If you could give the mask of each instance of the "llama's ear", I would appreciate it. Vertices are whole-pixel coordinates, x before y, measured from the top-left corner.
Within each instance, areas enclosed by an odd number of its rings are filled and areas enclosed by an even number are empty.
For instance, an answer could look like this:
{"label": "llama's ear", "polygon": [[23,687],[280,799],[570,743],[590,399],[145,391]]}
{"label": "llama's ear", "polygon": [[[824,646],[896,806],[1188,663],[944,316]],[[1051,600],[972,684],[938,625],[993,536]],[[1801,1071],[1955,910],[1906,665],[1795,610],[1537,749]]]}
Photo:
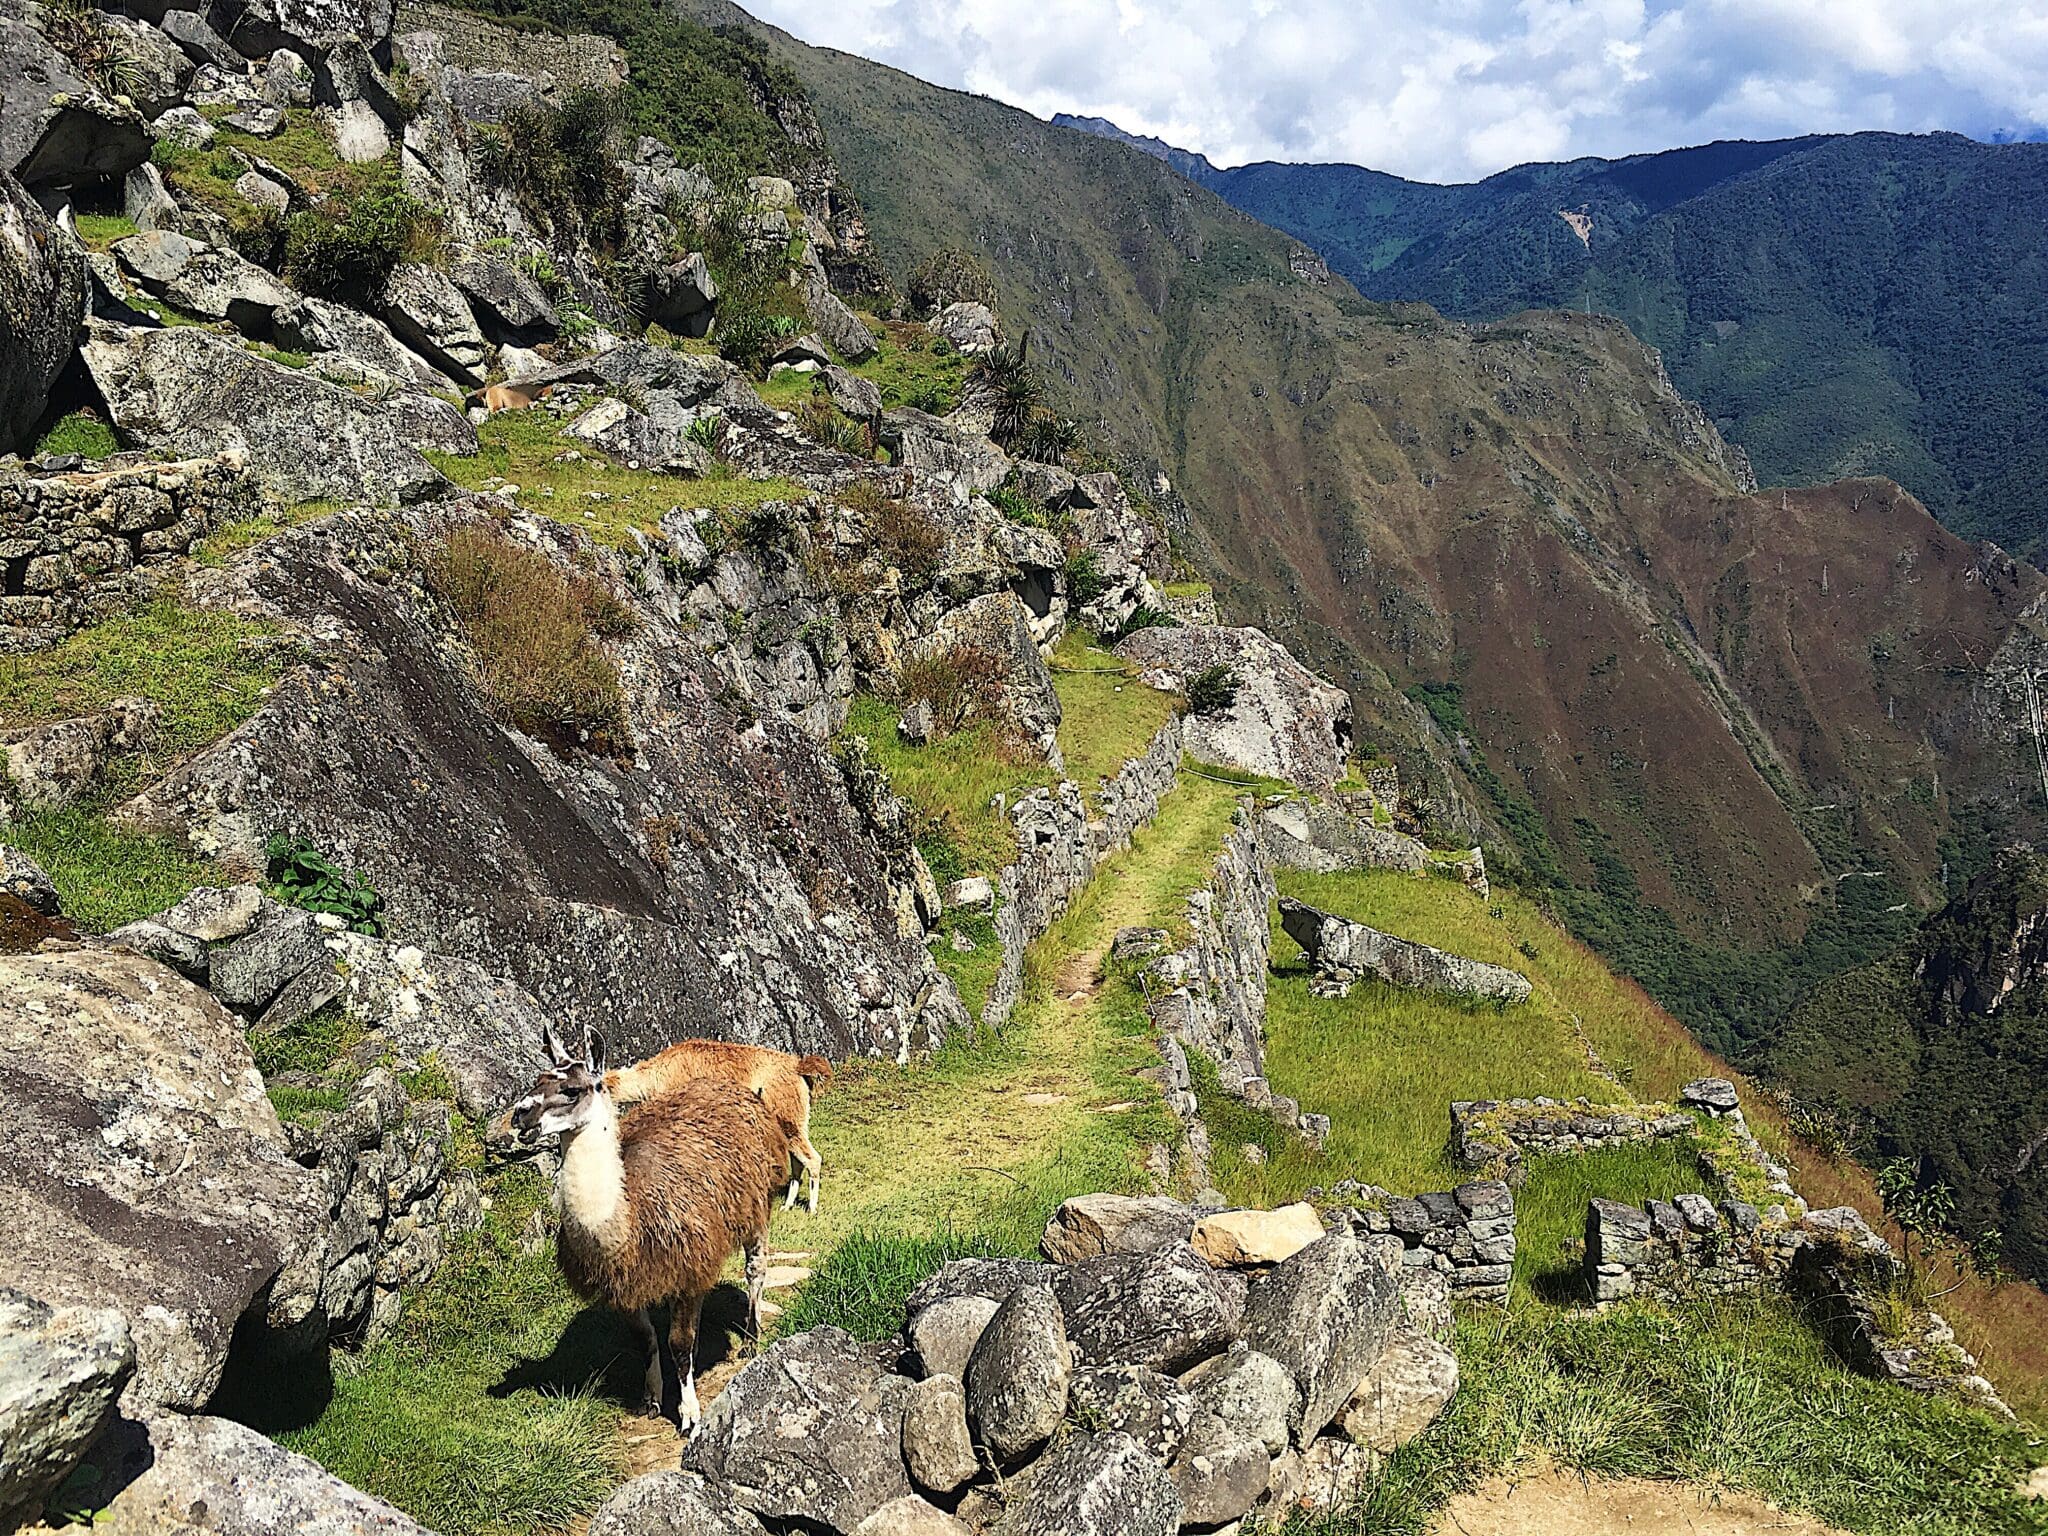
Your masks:
{"label": "llama's ear", "polygon": [[601,1078],[606,1074],[608,1052],[606,1043],[602,1035],[594,1027],[586,1030],[586,1062],[592,1074]]}
{"label": "llama's ear", "polygon": [[568,1064],[572,1058],[563,1044],[551,1021],[544,1023],[543,1048],[550,1062],[558,1067]]}

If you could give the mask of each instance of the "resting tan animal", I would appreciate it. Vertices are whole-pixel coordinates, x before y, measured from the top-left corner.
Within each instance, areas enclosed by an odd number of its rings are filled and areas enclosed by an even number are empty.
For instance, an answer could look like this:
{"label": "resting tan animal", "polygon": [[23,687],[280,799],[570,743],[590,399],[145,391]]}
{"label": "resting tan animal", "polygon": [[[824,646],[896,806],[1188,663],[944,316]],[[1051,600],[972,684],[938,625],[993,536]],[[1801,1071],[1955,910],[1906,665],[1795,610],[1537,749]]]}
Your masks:
{"label": "resting tan animal", "polygon": [[831,1067],[824,1058],[809,1054],[799,1057],[766,1047],[703,1039],[676,1042],[648,1060],[606,1074],[605,1091],[622,1107],[660,1099],[685,1083],[707,1079],[730,1081],[758,1094],[769,1112],[792,1127],[791,1151],[802,1171],[790,1181],[785,1208],[795,1205],[805,1174],[809,1178],[808,1211],[817,1213],[822,1159],[807,1135],[814,1086],[831,1079]]}
{"label": "resting tan animal", "polygon": [[737,1248],[744,1252],[750,1317],[757,1337],[767,1234],[775,1190],[787,1173],[792,1127],[764,1109],[762,1098],[737,1083],[709,1077],[682,1082],[620,1124],[616,1106],[605,1092],[605,1042],[592,1030],[580,1056],[564,1051],[549,1032],[554,1064],[512,1110],[512,1122],[522,1133],[561,1136],[562,1158],[554,1197],[560,1220],[556,1259],[576,1294],[626,1312],[649,1355],[644,1389],[651,1413],[662,1411],[665,1385],[661,1352],[647,1309],[665,1302],[671,1307],[670,1341],[680,1382],[677,1422],[687,1435],[701,1418],[694,1383],[694,1349],[703,1299],[718,1282],[728,1256]]}
{"label": "resting tan animal", "polygon": [[529,408],[552,392],[553,384],[540,385],[517,383],[487,385],[479,395],[472,398],[481,402],[488,415],[504,410]]}

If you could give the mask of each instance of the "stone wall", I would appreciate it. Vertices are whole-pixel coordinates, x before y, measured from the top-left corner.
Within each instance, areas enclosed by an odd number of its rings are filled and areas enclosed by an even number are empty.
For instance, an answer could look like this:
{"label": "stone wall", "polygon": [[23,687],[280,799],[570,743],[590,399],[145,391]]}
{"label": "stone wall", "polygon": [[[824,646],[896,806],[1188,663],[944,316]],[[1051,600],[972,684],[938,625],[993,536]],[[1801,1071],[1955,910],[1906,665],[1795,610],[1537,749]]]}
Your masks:
{"label": "stone wall", "polygon": [[1459,1166],[1489,1172],[1514,1184],[1525,1178],[1524,1161],[1529,1156],[1568,1155],[1692,1133],[1696,1125],[1692,1117],[1664,1104],[1595,1105],[1583,1097],[1568,1101],[1540,1097],[1502,1101],[1459,1101],[1450,1105],[1450,1155]]}
{"label": "stone wall", "polygon": [[1151,819],[1164,795],[1173,787],[1182,753],[1182,723],[1176,716],[1156,733],[1142,757],[1130,760],[1100,791],[1092,813],[1082,789],[1071,781],[1023,797],[1008,811],[1018,839],[1018,858],[998,876],[994,922],[1003,957],[985,1006],[981,1023],[994,1028],[1006,1021],[1021,994],[1025,953],[1031,943],[1051,927],[1107,855],[1128,845],[1132,833]]}
{"label": "stone wall", "polygon": [[443,40],[442,55],[449,64],[471,74],[508,74],[524,77],[549,95],[588,86],[609,91],[623,83],[629,71],[624,53],[614,41],[590,34],[559,35],[541,31],[513,30],[451,7],[409,2],[398,6],[393,29],[395,36],[424,30],[439,34]]}
{"label": "stone wall", "polygon": [[239,455],[225,454],[173,463],[140,463],[76,473],[40,474],[0,470],[0,651],[46,646],[75,629],[129,605],[143,589],[142,572],[186,554],[195,542],[234,515],[245,515],[255,495]]}
{"label": "stone wall", "polygon": [[1755,1206],[1729,1197],[1718,1205],[1705,1195],[1687,1192],[1670,1201],[1652,1200],[1639,1207],[1599,1198],[1589,1202],[1584,1270],[1595,1303],[1605,1304],[1637,1294],[1672,1300],[1701,1295],[1724,1295],[1782,1284],[1802,1241],[1796,1228],[1763,1219]]}
{"label": "stone wall", "polygon": [[[1329,1191],[1332,1225],[1340,1221],[1359,1234],[1393,1234],[1404,1243],[1403,1264],[1411,1269],[1432,1269],[1444,1278],[1452,1299],[1507,1304],[1516,1249],[1516,1221],[1513,1192],[1505,1182],[1494,1180],[1471,1181],[1451,1191],[1401,1197],[1381,1188],[1344,1179]],[[1321,1201],[1322,1191],[1310,1191],[1310,1198]]]}

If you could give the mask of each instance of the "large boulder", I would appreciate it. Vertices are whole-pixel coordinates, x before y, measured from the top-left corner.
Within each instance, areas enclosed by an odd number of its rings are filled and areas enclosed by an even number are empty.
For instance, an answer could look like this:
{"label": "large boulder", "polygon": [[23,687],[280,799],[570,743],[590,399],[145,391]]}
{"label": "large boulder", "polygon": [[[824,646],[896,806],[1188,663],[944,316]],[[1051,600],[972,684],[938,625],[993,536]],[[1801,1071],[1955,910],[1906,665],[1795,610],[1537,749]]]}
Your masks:
{"label": "large boulder", "polygon": [[885,1371],[871,1353],[839,1329],[825,1327],[777,1343],[736,1375],[706,1413],[699,1433],[685,1452],[685,1469],[699,1471],[727,1488],[742,1507],[771,1522],[799,1519],[847,1534],[880,1506],[912,1492],[902,1458],[901,1433],[910,1381]]}
{"label": "large boulder", "polygon": [[1045,1444],[1066,1414],[1072,1366],[1060,1304],[1049,1285],[1035,1283],[1020,1287],[1005,1300],[977,1341],[968,1363],[965,1378],[968,1417],[997,1465],[1013,1465]]}
{"label": "large boulder", "polygon": [[134,1366],[134,1351],[123,1316],[112,1308],[70,1307],[55,1310],[20,1292],[0,1286],[0,1529],[12,1529],[14,1519],[34,1514],[44,1496],[66,1476],[105,1425]]}
{"label": "large boulder", "polygon": [[1196,1252],[1216,1267],[1247,1267],[1280,1262],[1324,1236],[1323,1221],[1310,1203],[1300,1202],[1273,1210],[1233,1210],[1209,1214],[1196,1223],[1189,1239]]}
{"label": "large boulder", "polygon": [[273,330],[279,344],[312,354],[311,369],[338,383],[453,392],[457,386],[448,377],[404,345],[384,322],[355,308],[310,296],[274,314]]}
{"label": "large boulder", "polygon": [[490,323],[500,340],[531,342],[544,340],[560,332],[560,320],[546,294],[527,273],[503,258],[473,249],[458,254],[449,267],[449,277],[468,300],[477,319]]}
{"label": "large boulder", "polygon": [[1181,1525],[1182,1501],[1173,1480],[1144,1447],[1126,1434],[1111,1432],[1067,1435],[1031,1469],[994,1529],[998,1536],[1171,1536]]}
{"label": "large boulder", "polygon": [[1390,1453],[1425,1431],[1445,1411],[1458,1387],[1459,1371],[1456,1354],[1446,1345],[1413,1328],[1397,1326],[1389,1337],[1384,1352],[1356,1389],[1336,1422],[1349,1439],[1379,1452]]}
{"label": "large boulder", "polygon": [[1064,1201],[1047,1222],[1040,1247],[1047,1259],[1064,1264],[1112,1253],[1145,1252],[1187,1240],[1196,1223],[1196,1214],[1189,1206],[1165,1196],[1139,1197],[1104,1193],[1074,1197]]}
{"label": "large boulder", "polygon": [[813,330],[846,360],[857,364],[874,356],[879,349],[874,337],[857,315],[833,293],[823,270],[807,266],[804,272],[800,293]]}
{"label": "large boulder", "polygon": [[933,316],[928,323],[930,329],[951,344],[956,351],[967,356],[975,356],[992,350],[1002,343],[1000,328],[994,312],[985,304],[961,301],[947,305]]}
{"label": "large boulder", "polygon": [[1146,1253],[1105,1255],[1068,1266],[1061,1271],[1058,1286],[1069,1338],[1087,1365],[1141,1365],[1173,1375],[1228,1347],[1237,1336],[1243,1318],[1246,1290],[1243,1277],[1213,1269],[1184,1242]]}
{"label": "large boulder", "polygon": [[1000,1307],[1000,1300],[978,1295],[958,1295],[936,1301],[917,1312],[906,1330],[912,1350],[926,1375],[962,1376],[978,1339]]}
{"label": "large boulder", "polygon": [[999,488],[1010,473],[1012,463],[1004,452],[984,436],[960,429],[914,408],[905,407],[885,412],[880,429],[880,441],[889,448],[896,464],[911,472],[918,484],[944,487],[956,502],[964,506],[970,498]]}
{"label": "large boulder", "polygon": [[217,1383],[237,1324],[244,1316],[287,1337],[317,1337],[324,1206],[316,1179],[288,1156],[284,1134],[244,1042],[241,1024],[205,991],[138,954],[84,949],[0,958],[0,1080],[9,1106],[10,1133],[0,1145],[0,1197],[8,1208],[9,1240],[0,1246],[0,1281],[57,1306],[113,1307],[126,1318],[135,1343],[138,1369],[122,1400],[129,1413],[202,1406]]}
{"label": "large boulder", "polygon": [[129,62],[129,96],[144,117],[153,117],[184,100],[195,67],[182,48],[157,27],[130,17],[104,13],[104,24],[116,33]]}
{"label": "large boulder", "polygon": [[1305,1450],[1351,1399],[1357,1387],[1380,1358],[1399,1313],[1399,1286],[1376,1249],[1347,1234],[1332,1233],[1253,1281],[1244,1307],[1243,1332],[1246,1345],[1282,1365],[1302,1391],[1302,1404],[1294,1426],[1296,1444]]}
{"label": "large boulder", "polygon": [[720,290],[702,253],[690,253],[676,262],[653,266],[648,270],[644,296],[645,318],[674,332],[691,337],[701,337],[709,332]]}
{"label": "large boulder", "polygon": [[483,383],[490,349],[460,288],[450,273],[417,263],[403,263],[393,270],[381,295],[380,312],[397,336],[439,369],[464,385],[474,387]]}
{"label": "large boulder", "polygon": [[89,1459],[102,1475],[97,1486],[121,1489],[92,1519],[92,1529],[107,1536],[336,1536],[432,1536],[397,1508],[352,1487],[314,1463],[241,1424],[219,1418],[164,1414],[116,1432]]}
{"label": "large boulder", "polygon": [[46,196],[120,179],[150,156],[150,140],[139,111],[111,99],[80,76],[71,63],[27,19],[25,7],[11,0],[0,6],[0,174],[11,174],[33,193]]}
{"label": "large boulder", "polygon": [[1193,678],[1214,667],[1226,668],[1237,677],[1236,699],[1227,710],[1190,715],[1186,722],[1186,750],[1197,759],[1288,782],[1309,790],[1326,790],[1343,777],[1353,738],[1350,696],[1303,667],[1284,647],[1257,629],[1214,626],[1148,627],[1125,639],[1116,649],[1153,688],[1183,692]]}
{"label": "large boulder", "polygon": [[270,362],[221,337],[191,327],[141,331],[95,320],[88,328],[83,358],[121,433],[142,446],[194,457],[234,450],[245,452],[253,475],[292,501],[323,498],[389,504],[422,500],[447,484],[408,442],[399,421],[374,403],[305,373]]}
{"label": "large boulder", "polygon": [[[52,386],[74,350],[86,313],[87,271],[82,251],[69,233],[47,217],[22,184],[0,163],[0,452],[23,446],[44,410]],[[0,101],[5,97],[5,83],[0,81]]]}
{"label": "large boulder", "polygon": [[0,766],[4,766],[7,788],[0,792],[0,803],[11,801],[18,809],[43,810],[62,808],[99,787],[110,764],[120,755],[144,751],[153,744],[162,719],[161,707],[148,699],[130,696],[114,699],[96,713],[38,726],[0,731]]}
{"label": "large boulder", "polygon": [[1000,675],[1005,707],[1017,727],[1051,754],[1061,715],[1060,701],[1032,628],[1030,609],[1015,592],[989,592],[945,613],[931,633],[915,643],[911,655],[922,660],[956,662],[968,651],[993,659]]}
{"label": "large boulder", "polygon": [[592,1517],[587,1536],[764,1536],[764,1526],[727,1491],[694,1472],[668,1470],[633,1479],[620,1488]]}
{"label": "large boulder", "polygon": [[1279,905],[1284,931],[1305,950],[1318,976],[1341,987],[1362,979],[1378,980],[1394,986],[1444,994],[1470,1001],[1513,1006],[1527,1001],[1533,989],[1528,979],[1516,971],[1400,938],[1289,898],[1281,898]]}
{"label": "large boulder", "polygon": [[279,48],[289,48],[308,57],[324,57],[333,50],[354,46],[381,57],[391,39],[394,11],[392,0],[222,0],[223,27],[236,50],[247,58],[264,58]]}

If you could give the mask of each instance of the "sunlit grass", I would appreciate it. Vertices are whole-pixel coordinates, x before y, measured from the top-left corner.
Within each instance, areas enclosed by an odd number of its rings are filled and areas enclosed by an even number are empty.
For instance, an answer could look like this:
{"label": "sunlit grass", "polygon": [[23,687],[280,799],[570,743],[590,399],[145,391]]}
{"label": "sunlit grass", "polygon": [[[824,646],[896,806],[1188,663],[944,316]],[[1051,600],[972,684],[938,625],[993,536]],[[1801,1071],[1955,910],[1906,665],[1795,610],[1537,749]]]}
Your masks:
{"label": "sunlit grass", "polygon": [[1068,777],[1092,795],[1129,760],[1142,756],[1150,742],[1174,715],[1177,697],[1139,683],[1134,669],[1078,631],[1069,631],[1052,659],[1054,683],[1063,710],[1058,740]]}

